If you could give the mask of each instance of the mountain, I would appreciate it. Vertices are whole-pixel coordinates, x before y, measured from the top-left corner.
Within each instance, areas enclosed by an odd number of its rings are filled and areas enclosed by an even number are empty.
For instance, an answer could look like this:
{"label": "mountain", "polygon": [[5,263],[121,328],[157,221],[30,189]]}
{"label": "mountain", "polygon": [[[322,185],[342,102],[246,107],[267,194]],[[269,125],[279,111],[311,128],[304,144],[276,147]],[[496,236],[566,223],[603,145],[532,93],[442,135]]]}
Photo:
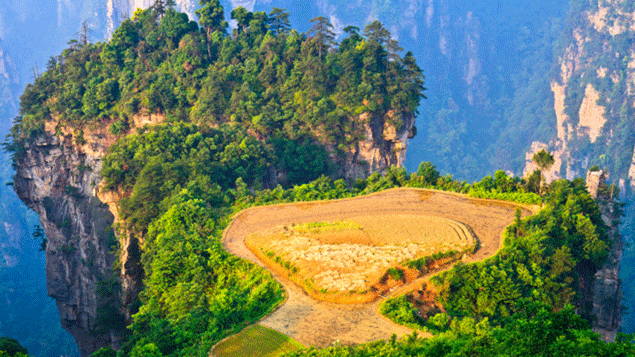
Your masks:
{"label": "mountain", "polygon": [[[27,347],[31,354],[38,356],[63,355],[77,355],[77,347],[71,336],[62,328],[54,299],[47,297],[44,254],[40,248],[41,239],[33,239],[34,227],[39,227],[37,215],[31,211],[18,199],[11,185],[13,173],[10,155],[3,152],[0,155],[0,203],[0,271],[0,336],[11,336],[20,340],[23,345]],[[0,133],[6,134],[17,111],[22,82],[18,68],[18,63],[3,47],[7,43],[0,41],[0,107]]]}
{"label": "mountain", "polygon": [[[290,9],[292,24],[303,32],[310,28],[309,19],[319,15],[327,16],[341,35],[344,25],[353,24],[362,28],[376,18],[380,19],[405,48],[412,50],[425,74],[428,99],[420,106],[416,125],[418,134],[409,143],[405,164],[412,172],[421,161],[432,161],[444,172],[450,172],[462,179],[478,179],[499,167],[521,176],[532,152],[543,147],[553,150],[558,161],[553,170],[552,178],[581,176],[593,164],[609,169],[613,181],[619,184],[624,198],[630,199],[633,144],[630,121],[632,72],[630,64],[631,9],[617,1],[598,3],[586,1],[560,2],[537,1],[519,7],[507,2],[476,2],[441,0],[413,1],[361,1],[346,3],[334,1],[302,2],[286,0],[222,2],[228,19],[231,7],[240,6],[256,11],[280,7]],[[0,9],[0,36],[4,50],[0,64],[9,69],[16,63],[15,70],[0,71],[7,85],[1,89],[12,98],[7,113],[14,112],[21,86],[33,80],[34,72],[44,72],[48,58],[61,52],[69,39],[75,38],[82,22],[86,20],[92,30],[90,37],[94,42],[108,37],[123,19],[133,14],[136,7],[149,5],[149,1],[70,1],[45,2],[9,0]],[[177,1],[177,7],[191,15],[198,5],[191,1]],[[626,228],[631,225],[633,215],[627,207]]]}

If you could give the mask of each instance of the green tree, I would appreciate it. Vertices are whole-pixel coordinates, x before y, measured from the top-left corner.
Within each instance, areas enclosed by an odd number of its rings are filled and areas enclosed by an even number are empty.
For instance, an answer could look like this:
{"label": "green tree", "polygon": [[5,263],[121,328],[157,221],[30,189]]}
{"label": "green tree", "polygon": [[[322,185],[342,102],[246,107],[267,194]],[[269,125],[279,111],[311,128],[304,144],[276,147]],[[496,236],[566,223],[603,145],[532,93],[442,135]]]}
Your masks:
{"label": "green tree", "polygon": [[307,33],[313,37],[318,48],[318,54],[320,59],[322,58],[322,54],[336,44],[335,38],[335,34],[332,30],[333,26],[328,19],[322,16],[315,17],[309,20],[313,23],[313,27]]}
{"label": "green tree", "polygon": [[440,173],[436,169],[435,165],[430,162],[421,162],[418,168],[417,172],[417,176],[423,178],[424,182],[429,185],[435,185],[440,177]]}
{"label": "green tree", "polygon": [[157,18],[161,19],[165,14],[167,6],[165,0],[155,0],[154,4],[150,7],[154,12]]}
{"label": "green tree", "polygon": [[290,30],[289,13],[284,9],[274,7],[268,16],[270,18],[268,19],[269,27],[274,35],[283,34],[288,34]]}
{"label": "green tree", "polygon": [[253,17],[253,13],[241,6],[236,8],[231,11],[231,18],[237,21],[238,29],[239,32],[246,33],[249,26],[249,24]]}
{"label": "green tree", "polygon": [[224,18],[224,10],[219,0],[198,0],[201,7],[195,12],[198,17],[199,15],[199,23],[206,34],[206,38],[208,55],[211,59],[210,41],[214,32],[226,33],[225,32],[228,25]]}
{"label": "green tree", "polygon": [[549,170],[552,165],[553,165],[555,161],[553,155],[544,149],[541,150],[534,154],[532,160],[539,168],[541,173],[541,194],[545,184],[545,179],[544,172]]}
{"label": "green tree", "polygon": [[343,29],[344,32],[348,34],[348,37],[343,40],[340,45],[339,48],[341,52],[345,53],[354,49],[357,44],[364,39],[359,35],[359,27],[353,26],[348,26]]}
{"label": "green tree", "polygon": [[390,32],[377,20],[373,21],[364,28],[363,34],[369,42],[369,43],[374,44],[381,46],[386,45],[391,36]]}
{"label": "green tree", "polygon": [[0,337],[0,353],[5,352],[7,356],[24,356],[28,355],[27,349],[22,346],[16,339],[8,337]]}
{"label": "green tree", "polygon": [[112,348],[108,347],[104,348],[101,348],[93,353],[92,355],[91,353],[91,357],[116,357],[116,353]]}

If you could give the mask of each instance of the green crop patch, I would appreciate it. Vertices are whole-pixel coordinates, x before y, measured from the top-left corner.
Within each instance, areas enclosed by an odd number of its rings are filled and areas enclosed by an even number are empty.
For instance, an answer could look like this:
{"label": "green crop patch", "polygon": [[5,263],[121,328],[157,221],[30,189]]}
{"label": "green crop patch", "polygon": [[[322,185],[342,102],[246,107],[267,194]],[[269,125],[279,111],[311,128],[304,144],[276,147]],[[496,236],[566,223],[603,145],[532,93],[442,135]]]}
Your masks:
{"label": "green crop patch", "polygon": [[232,336],[220,342],[213,350],[212,356],[217,357],[242,357],[246,356],[259,357],[270,357],[279,356],[285,353],[295,351],[304,347],[301,344],[289,337],[269,328],[256,324],[245,329],[239,333]]}

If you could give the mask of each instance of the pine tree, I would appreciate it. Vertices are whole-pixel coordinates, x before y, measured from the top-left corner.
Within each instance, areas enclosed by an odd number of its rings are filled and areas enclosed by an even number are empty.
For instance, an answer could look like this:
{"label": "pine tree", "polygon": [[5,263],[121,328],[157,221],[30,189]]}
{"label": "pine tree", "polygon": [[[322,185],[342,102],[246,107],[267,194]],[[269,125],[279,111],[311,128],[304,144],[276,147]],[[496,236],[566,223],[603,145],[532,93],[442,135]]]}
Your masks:
{"label": "pine tree", "polygon": [[285,34],[289,32],[290,26],[289,17],[289,13],[284,9],[274,7],[269,14],[269,27],[275,36],[276,35],[281,33]]}
{"label": "pine tree", "polygon": [[152,8],[155,14],[159,19],[161,18],[165,15],[166,9],[166,4],[165,0],[155,0],[155,1],[151,8]]}
{"label": "pine tree", "polygon": [[224,9],[218,0],[200,0],[199,3],[202,7],[195,12],[198,17],[199,15],[199,23],[205,31],[206,35],[208,56],[211,57],[210,41],[214,32],[219,31],[224,33],[228,25],[224,18]]}
{"label": "pine tree", "polygon": [[314,24],[312,28],[307,32],[316,40],[318,46],[318,50],[319,58],[322,59],[322,53],[329,49],[333,46],[337,44],[335,40],[335,34],[332,30],[333,26],[327,18],[320,16],[320,17],[311,18],[310,22]]}

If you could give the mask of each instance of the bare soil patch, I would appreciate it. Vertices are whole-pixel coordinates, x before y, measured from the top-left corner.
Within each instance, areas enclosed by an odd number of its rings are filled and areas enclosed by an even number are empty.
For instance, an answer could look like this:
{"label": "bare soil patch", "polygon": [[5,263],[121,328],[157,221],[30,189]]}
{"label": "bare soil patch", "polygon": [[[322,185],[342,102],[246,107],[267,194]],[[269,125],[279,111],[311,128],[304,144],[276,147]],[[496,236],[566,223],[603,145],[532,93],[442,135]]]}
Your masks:
{"label": "bare soil patch", "polygon": [[[388,339],[393,333],[399,336],[410,333],[411,329],[397,325],[378,313],[378,300],[370,304],[353,304],[345,305],[316,300],[288,279],[286,269],[277,264],[268,266],[249,250],[245,244],[245,238],[251,234],[274,232],[284,226],[299,225],[315,222],[351,221],[363,216],[384,217],[384,223],[401,215],[410,215],[443,218],[463,224],[478,241],[479,249],[469,257],[465,257],[464,261],[478,261],[491,256],[499,249],[503,229],[513,222],[515,207],[523,207],[523,216],[530,214],[532,209],[525,206],[497,201],[471,198],[463,195],[430,190],[405,188],[384,191],[376,194],[349,199],[311,203],[306,202],[251,208],[238,214],[225,232],[223,244],[229,252],[249,260],[270,270],[276,279],[283,284],[288,295],[286,303],[262,321],[262,325],[272,328],[293,338],[304,345],[327,346],[336,341],[346,344],[356,344],[381,339]],[[405,286],[396,286],[388,295],[408,292],[415,288],[420,288],[422,283],[427,277],[418,277]],[[346,238],[333,236],[334,238],[316,237],[325,242],[344,244]],[[364,243],[372,238],[358,235],[355,239],[356,244]],[[397,238],[391,238],[393,244],[400,244]]]}

